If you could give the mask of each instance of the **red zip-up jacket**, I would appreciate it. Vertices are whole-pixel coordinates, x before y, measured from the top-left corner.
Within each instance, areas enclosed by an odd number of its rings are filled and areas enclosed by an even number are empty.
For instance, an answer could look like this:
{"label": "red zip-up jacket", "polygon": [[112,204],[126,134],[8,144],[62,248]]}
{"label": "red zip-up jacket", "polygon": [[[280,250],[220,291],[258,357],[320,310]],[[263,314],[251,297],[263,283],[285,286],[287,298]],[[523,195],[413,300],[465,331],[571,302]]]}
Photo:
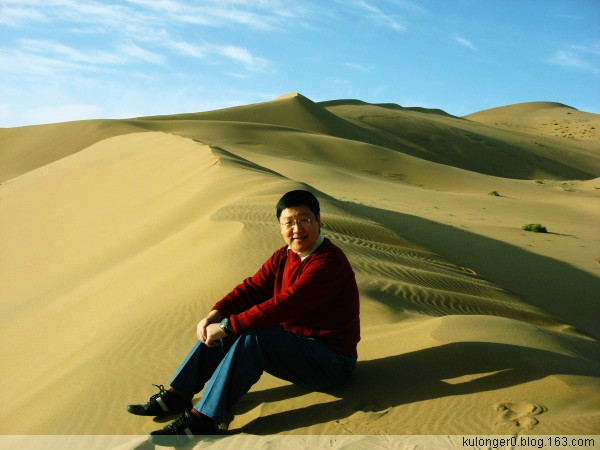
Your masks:
{"label": "red zip-up jacket", "polygon": [[247,278],[214,306],[212,310],[219,310],[225,317],[229,316],[231,329],[237,334],[246,330],[280,325],[284,328],[300,336],[320,339],[334,351],[345,356],[357,357],[357,344],[360,340],[359,295],[354,273],[343,251],[333,244],[329,239],[325,238],[322,244],[312,253],[303,260],[286,246],[276,251],[252,277]]}

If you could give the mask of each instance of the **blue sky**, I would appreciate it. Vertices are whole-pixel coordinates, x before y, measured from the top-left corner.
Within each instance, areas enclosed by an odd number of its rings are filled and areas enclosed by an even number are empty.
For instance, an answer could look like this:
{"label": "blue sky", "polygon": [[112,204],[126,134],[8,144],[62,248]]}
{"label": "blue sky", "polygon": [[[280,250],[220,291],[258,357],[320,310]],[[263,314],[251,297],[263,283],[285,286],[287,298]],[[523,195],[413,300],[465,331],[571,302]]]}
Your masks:
{"label": "blue sky", "polygon": [[94,118],[117,118],[202,111],[267,101],[289,92],[299,92],[315,101],[348,98],[442,109],[454,115],[462,115],[488,108],[527,101],[558,101],[584,111],[600,113],[600,0],[121,0],[0,0],[0,127],[6,127]]}

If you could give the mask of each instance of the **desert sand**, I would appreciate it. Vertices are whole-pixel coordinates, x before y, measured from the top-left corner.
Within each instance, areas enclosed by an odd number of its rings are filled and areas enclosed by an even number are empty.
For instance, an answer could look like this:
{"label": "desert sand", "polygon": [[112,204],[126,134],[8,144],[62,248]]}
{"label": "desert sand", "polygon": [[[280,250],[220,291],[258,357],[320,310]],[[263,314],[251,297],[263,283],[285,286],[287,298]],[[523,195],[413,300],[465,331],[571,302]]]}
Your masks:
{"label": "desert sand", "polygon": [[[121,120],[97,120],[0,129],[0,302],[2,377],[0,432],[6,438],[16,435],[142,435],[164,425],[151,419],[129,415],[125,405],[144,401],[157,390],[151,384],[164,384],[195,341],[195,326],[212,305],[283,245],[275,216],[275,204],[283,193],[300,187],[312,190],[321,202],[324,233],[346,252],[356,273],[361,296],[362,337],[357,371],[349,384],[329,392],[308,392],[265,374],[237,406],[222,448],[235,448],[234,436],[261,436],[263,448],[285,436],[336,435],[341,449],[346,435],[591,435],[600,431],[600,116],[555,103],[541,102],[505,106],[457,118],[442,111],[344,100],[316,103],[295,92],[269,102],[208,112]],[[549,233],[523,232],[525,223],[542,223]]]}

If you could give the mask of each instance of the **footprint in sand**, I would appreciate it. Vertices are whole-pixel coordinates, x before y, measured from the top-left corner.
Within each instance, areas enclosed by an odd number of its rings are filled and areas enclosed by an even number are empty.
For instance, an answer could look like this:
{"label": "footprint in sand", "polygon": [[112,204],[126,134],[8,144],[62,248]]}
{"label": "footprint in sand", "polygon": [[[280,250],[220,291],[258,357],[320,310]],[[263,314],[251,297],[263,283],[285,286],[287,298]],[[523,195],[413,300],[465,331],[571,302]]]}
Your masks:
{"label": "footprint in sand", "polygon": [[336,424],[340,426],[344,431],[343,432],[355,435],[362,434],[388,434],[386,430],[388,428],[386,423],[380,423],[377,421],[390,412],[391,408],[379,409],[375,404],[361,404],[347,420],[336,420]]}
{"label": "footprint in sand", "polygon": [[514,429],[523,431],[530,430],[540,422],[536,417],[548,410],[545,406],[526,402],[517,402],[515,403],[502,403],[495,406],[496,411],[501,412],[495,425],[498,427],[506,428],[507,426]]}

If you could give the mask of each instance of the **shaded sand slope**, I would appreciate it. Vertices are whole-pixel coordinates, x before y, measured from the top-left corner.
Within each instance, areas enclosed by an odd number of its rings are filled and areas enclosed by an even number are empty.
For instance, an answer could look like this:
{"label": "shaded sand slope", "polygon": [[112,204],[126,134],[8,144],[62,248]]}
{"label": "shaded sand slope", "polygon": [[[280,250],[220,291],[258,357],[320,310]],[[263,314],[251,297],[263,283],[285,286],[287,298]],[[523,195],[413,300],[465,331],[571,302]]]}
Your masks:
{"label": "shaded sand slope", "polygon": [[[476,269],[480,273],[509,289],[525,296],[528,301],[594,336],[599,337],[597,293],[600,289],[597,256],[600,249],[600,240],[597,232],[599,191],[595,186],[575,182],[566,184],[525,182],[491,177],[446,166],[437,165],[395,153],[358,145],[355,150],[349,142],[328,141],[326,147],[332,152],[337,149],[339,161],[330,160],[330,153],[324,152],[319,165],[310,164],[308,155],[302,160],[295,160],[303,148],[311,148],[314,142],[304,143],[295,136],[298,152],[292,150],[288,160],[263,153],[238,151],[241,155],[290,178],[302,180],[337,198],[370,205],[376,208],[361,211],[398,233]],[[552,234],[536,236],[520,230],[521,224],[539,221],[552,227]],[[500,198],[488,195],[492,189],[502,193]],[[356,157],[362,153],[362,158],[345,158],[346,150]],[[520,263],[515,266],[515,257]]]}
{"label": "shaded sand slope", "polygon": [[[311,188],[321,200],[324,233],[346,251],[356,272],[361,294],[362,337],[358,372],[348,385],[327,393],[310,393],[266,375],[236,407],[231,433],[356,434],[397,434],[596,433],[600,417],[597,302],[600,246],[596,233],[600,180],[569,180],[574,150],[557,165],[566,171],[543,183],[495,176],[421,158],[393,148],[325,132],[326,128],[343,124],[330,114],[318,116],[319,106],[302,97],[293,96],[274,101],[291,123],[267,123],[277,116],[247,120],[234,108],[210,119],[187,115],[108,122],[107,138],[63,156],[0,185],[0,248],[1,346],[4,408],[0,429],[2,434],[143,434],[162,425],[126,414],[124,406],[153,394],[152,383],[165,383],[195,340],[195,326],[210,306],[283,244],[274,215],[274,205],[284,191],[297,188]],[[553,234],[535,235],[519,230],[524,221],[543,220]],[[78,137],[82,123],[60,124],[63,138]],[[424,116],[471,122],[412,110]],[[233,439],[225,438],[223,448],[235,447]],[[318,132],[315,116],[326,122]],[[31,421],[31,405],[36,409],[36,421]],[[487,195],[494,188],[501,197]]]}
{"label": "shaded sand slope", "polygon": [[[258,163],[293,179],[300,179],[338,198],[373,206],[356,212],[373,218],[401,235],[459,261],[514,292],[524,295],[527,301],[595,337],[599,337],[597,293],[600,289],[597,258],[600,246],[597,232],[599,190],[574,183],[564,186],[505,180],[459,170],[451,167],[434,165],[393,154],[375,154],[382,160],[364,158],[360,170],[352,170],[346,165],[353,160],[342,157],[351,145],[338,141],[341,163],[335,164],[324,157],[317,166],[304,161],[286,160],[264,154],[238,152]],[[519,230],[522,224],[538,221],[552,226],[552,235],[535,235]],[[493,189],[498,189],[503,195],[499,198],[487,195]],[[336,143],[328,142],[328,149],[334,149]]]}
{"label": "shaded sand slope", "polygon": [[501,128],[484,126],[485,121],[481,124],[430,111],[425,112],[389,106],[384,106],[338,101],[326,109],[407,148],[411,149],[410,154],[432,161],[496,176],[524,179],[546,178],[559,179],[588,179],[600,176],[600,167],[596,158],[589,154],[588,147],[577,142],[530,136],[512,132],[508,132]]}

